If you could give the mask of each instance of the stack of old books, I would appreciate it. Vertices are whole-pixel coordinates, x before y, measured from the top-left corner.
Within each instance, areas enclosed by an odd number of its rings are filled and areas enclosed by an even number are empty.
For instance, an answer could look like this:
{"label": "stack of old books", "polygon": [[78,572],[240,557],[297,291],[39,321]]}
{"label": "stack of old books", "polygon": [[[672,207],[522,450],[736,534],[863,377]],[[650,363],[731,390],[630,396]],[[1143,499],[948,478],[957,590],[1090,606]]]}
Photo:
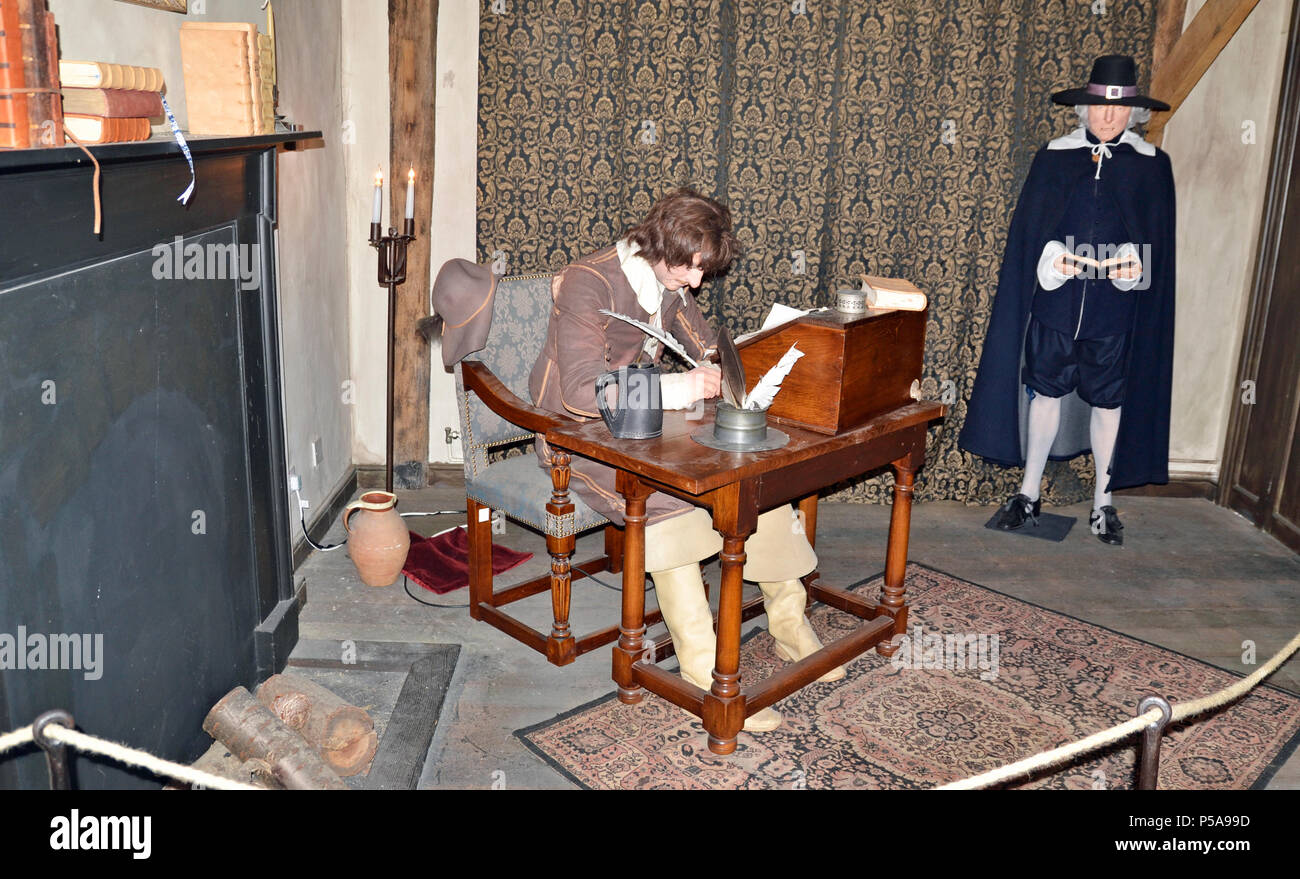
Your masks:
{"label": "stack of old books", "polygon": [[151,118],[161,118],[164,112],[160,95],[164,83],[160,69],[89,61],[59,61],[59,69],[64,120],[68,130],[79,142],[96,144],[148,140],[152,133]]}
{"label": "stack of old books", "polygon": [[0,148],[28,148],[64,145],[62,112],[58,98],[57,43],[54,16],[46,10],[44,0],[0,0]]}
{"label": "stack of old books", "polygon": [[193,134],[222,135],[249,135],[274,133],[274,105],[275,59],[272,37],[258,32],[256,25],[242,22],[185,22],[179,31],[188,110],[188,129]]}

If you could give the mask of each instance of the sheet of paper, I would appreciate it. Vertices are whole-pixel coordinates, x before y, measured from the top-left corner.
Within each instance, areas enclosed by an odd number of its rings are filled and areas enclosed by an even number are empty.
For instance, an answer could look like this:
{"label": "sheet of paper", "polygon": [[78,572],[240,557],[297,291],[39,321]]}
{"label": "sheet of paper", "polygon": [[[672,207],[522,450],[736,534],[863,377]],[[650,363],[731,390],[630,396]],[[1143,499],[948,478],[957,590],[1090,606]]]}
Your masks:
{"label": "sheet of paper", "polygon": [[794,320],[803,315],[811,313],[807,310],[803,310],[791,307],[778,303],[774,303],[763,323],[758,331],[740,336],[735,339],[736,344],[742,342],[762,332]]}

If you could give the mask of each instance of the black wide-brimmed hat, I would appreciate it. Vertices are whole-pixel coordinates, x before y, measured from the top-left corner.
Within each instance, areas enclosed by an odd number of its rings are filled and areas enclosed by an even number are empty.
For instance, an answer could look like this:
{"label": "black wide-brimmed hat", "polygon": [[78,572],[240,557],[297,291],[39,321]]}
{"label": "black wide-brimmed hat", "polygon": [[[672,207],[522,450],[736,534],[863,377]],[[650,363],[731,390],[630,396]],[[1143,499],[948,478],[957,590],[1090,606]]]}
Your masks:
{"label": "black wide-brimmed hat", "polygon": [[1137,82],[1136,63],[1130,55],[1106,55],[1098,57],[1094,63],[1088,84],[1083,87],[1056,92],[1051,96],[1054,102],[1067,105],[1098,105],[1111,104],[1149,108],[1155,110],[1169,110],[1170,106],[1166,103],[1139,93]]}

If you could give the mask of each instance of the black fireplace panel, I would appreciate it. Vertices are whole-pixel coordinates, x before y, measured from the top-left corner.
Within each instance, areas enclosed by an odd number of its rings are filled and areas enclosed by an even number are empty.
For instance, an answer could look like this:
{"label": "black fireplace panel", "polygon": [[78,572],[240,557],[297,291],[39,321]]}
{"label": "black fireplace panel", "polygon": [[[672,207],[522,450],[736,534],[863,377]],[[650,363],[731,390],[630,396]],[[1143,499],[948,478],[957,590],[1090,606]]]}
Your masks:
{"label": "black fireplace panel", "polygon": [[[286,516],[272,246],[274,149],[205,154],[197,153],[201,187],[189,211],[176,209],[173,190],[185,161],[170,156],[106,167],[105,222],[103,241],[87,234],[85,210],[66,216],[60,211],[24,225],[2,219],[0,315],[0,731],[17,728],[51,707],[69,710],[82,730],[183,762],[192,761],[212,743],[200,724],[210,706],[234,685],[250,686],[282,667],[296,635]],[[8,176],[0,165],[0,199],[60,204],[76,200],[87,175],[68,168],[29,169]],[[80,788],[157,787],[158,780],[102,759],[77,757],[73,779]],[[0,787],[46,786],[44,760],[36,751],[0,762]],[[77,668],[30,668],[44,646],[47,664],[79,664]]]}

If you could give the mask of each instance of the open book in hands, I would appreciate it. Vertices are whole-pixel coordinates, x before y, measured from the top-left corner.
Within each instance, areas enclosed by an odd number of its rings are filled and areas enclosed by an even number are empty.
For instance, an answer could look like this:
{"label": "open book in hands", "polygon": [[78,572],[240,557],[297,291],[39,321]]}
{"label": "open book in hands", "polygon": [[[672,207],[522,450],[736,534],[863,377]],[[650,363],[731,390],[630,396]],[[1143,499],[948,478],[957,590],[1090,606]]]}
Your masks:
{"label": "open book in hands", "polygon": [[1095,270],[1099,274],[1111,279],[1136,279],[1141,273],[1142,266],[1135,253],[1128,251],[1107,259],[1100,260],[1066,251],[1057,258],[1057,270],[1066,275],[1077,275],[1089,269]]}

